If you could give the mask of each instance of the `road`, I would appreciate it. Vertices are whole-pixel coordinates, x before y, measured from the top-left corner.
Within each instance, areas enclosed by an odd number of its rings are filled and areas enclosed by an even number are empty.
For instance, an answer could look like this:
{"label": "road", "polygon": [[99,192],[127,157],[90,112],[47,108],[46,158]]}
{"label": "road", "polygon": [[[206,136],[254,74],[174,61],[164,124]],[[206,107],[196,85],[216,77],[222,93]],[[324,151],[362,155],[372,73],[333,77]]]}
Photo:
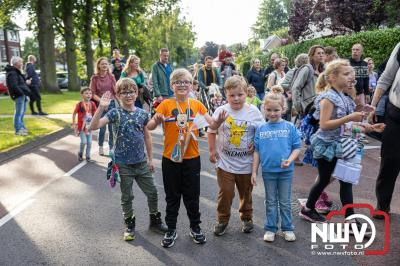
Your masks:
{"label": "road", "polygon": [[[136,239],[129,243],[122,241],[123,224],[119,199],[120,195],[119,187],[110,188],[105,179],[105,167],[109,159],[93,154],[94,163],[78,163],[76,153],[79,143],[79,138],[69,135],[54,142],[37,148],[29,153],[0,165],[0,265],[193,265],[374,265],[378,264],[400,265],[400,185],[397,184],[393,198],[391,222],[390,249],[389,253],[383,256],[332,256],[311,254],[311,225],[298,217],[299,204],[297,199],[306,198],[316,175],[316,169],[306,166],[296,168],[292,196],[293,216],[297,241],[288,244],[282,237],[277,237],[274,243],[266,243],[262,240],[265,213],[263,184],[260,178],[253,194],[255,232],[248,234],[241,233],[237,198],[235,198],[231,220],[226,235],[216,238],[212,232],[216,214],[216,198],[218,190],[214,166],[208,162],[207,142],[205,138],[200,140],[202,163],[200,208],[202,215],[202,227],[207,236],[207,243],[201,246],[194,244],[189,236],[188,221],[183,203],[178,220],[178,238],[174,247],[165,250],[160,244],[162,236],[148,230],[149,219],[146,198],[135,184],[134,189],[134,206],[137,220]],[[354,190],[355,202],[375,204],[374,186],[379,164],[379,147],[379,143],[371,143],[365,159],[362,180]],[[159,129],[153,133],[154,150],[156,165],[155,181],[159,192],[159,205],[164,218],[165,204],[161,170],[162,136]],[[384,237],[383,222],[374,220],[378,233],[374,244],[376,248],[382,247]],[[336,181],[327,190],[334,202],[335,209],[339,209],[339,187]],[[93,144],[94,152],[97,152],[97,144]],[[358,212],[366,213],[363,209]]]}

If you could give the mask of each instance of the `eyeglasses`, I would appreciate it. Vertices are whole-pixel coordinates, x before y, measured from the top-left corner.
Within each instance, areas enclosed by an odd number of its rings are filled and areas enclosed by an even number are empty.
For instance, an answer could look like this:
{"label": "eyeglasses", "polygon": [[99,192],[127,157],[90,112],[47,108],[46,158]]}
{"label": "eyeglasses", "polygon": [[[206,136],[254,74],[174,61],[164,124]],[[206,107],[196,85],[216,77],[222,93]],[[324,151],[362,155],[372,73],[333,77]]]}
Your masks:
{"label": "eyeglasses", "polygon": [[124,91],[126,92],[122,92],[119,94],[125,97],[128,97],[136,95],[136,91]]}
{"label": "eyeglasses", "polygon": [[183,81],[177,81],[173,82],[174,85],[181,86],[190,86],[188,85],[192,84],[192,82],[187,80]]}

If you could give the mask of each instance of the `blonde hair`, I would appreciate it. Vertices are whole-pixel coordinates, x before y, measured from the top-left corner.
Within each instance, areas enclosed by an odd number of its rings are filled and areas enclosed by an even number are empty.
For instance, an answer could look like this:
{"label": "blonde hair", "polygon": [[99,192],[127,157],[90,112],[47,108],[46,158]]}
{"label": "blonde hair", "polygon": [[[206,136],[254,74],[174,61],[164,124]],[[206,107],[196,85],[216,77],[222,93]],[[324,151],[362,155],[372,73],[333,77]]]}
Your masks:
{"label": "blonde hair", "polygon": [[137,94],[138,92],[138,88],[136,82],[130,78],[120,78],[116,84],[116,89],[115,89],[117,94],[119,94],[123,92],[124,91],[130,90],[134,90]]}
{"label": "blonde hair", "polygon": [[287,109],[287,104],[285,96],[283,95],[284,91],[284,89],[279,85],[275,85],[270,88],[270,92],[267,93],[264,99],[264,106],[266,106],[269,104],[267,103],[275,102],[280,103],[278,104],[282,107],[282,111],[285,112]]}
{"label": "blonde hair", "polygon": [[[139,61],[140,61],[140,58],[135,55],[130,55],[123,70],[124,72],[128,74],[132,71],[132,67],[130,63],[136,60]],[[139,66],[137,70],[139,72],[137,73],[141,72],[141,70]]]}
{"label": "blonde hair", "polygon": [[[105,57],[101,57],[97,59],[96,64],[95,74],[98,75],[99,75],[101,71],[100,72],[100,67],[101,61],[105,60],[108,64],[108,59]],[[109,67],[108,69],[108,73],[111,73],[111,69]]]}
{"label": "blonde hair", "polygon": [[331,87],[331,84],[327,77],[330,75],[338,75],[339,72],[341,67],[346,67],[350,66],[350,64],[348,60],[340,59],[336,59],[327,64],[325,71],[319,75],[315,88],[317,94],[319,94],[327,90]]}
{"label": "blonde hair", "polygon": [[193,82],[193,78],[191,73],[186,69],[182,68],[180,68],[175,70],[171,73],[170,80],[171,85],[175,82],[183,78],[188,77],[189,81]]}
{"label": "blonde hair", "polygon": [[238,75],[236,75],[229,77],[226,81],[223,88],[227,91],[228,91],[237,87],[240,87],[245,92],[247,92],[247,82],[243,77]]}

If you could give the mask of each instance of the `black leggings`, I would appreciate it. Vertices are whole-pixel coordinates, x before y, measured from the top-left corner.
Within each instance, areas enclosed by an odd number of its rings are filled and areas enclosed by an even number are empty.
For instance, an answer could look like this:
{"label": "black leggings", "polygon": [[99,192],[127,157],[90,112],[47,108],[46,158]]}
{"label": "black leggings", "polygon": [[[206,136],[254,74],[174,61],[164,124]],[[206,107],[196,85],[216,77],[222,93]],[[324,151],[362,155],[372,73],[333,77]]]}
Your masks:
{"label": "black leggings", "polygon": [[[329,185],[331,176],[333,172],[337,161],[336,157],[330,162],[324,159],[317,159],[318,165],[318,169],[319,177],[317,181],[311,189],[306,205],[307,208],[311,209],[315,209],[315,205],[318,199],[325,188]],[[339,180],[340,184],[340,197],[342,205],[351,204],[353,203],[352,184],[345,182]],[[355,213],[352,207],[346,210],[346,217],[347,217]]]}

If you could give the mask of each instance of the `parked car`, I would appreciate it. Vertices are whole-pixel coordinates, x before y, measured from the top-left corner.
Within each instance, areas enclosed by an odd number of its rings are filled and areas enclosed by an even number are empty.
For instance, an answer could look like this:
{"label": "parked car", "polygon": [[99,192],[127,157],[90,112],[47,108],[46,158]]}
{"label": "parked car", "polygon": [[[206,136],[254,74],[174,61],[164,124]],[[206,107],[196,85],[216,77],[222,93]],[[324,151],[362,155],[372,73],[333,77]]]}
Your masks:
{"label": "parked car", "polygon": [[68,87],[68,72],[58,72],[56,73],[57,79],[57,83],[59,88],[62,89],[67,89]]}
{"label": "parked car", "polygon": [[3,94],[8,95],[8,89],[6,85],[6,72],[0,72],[0,94]]}

